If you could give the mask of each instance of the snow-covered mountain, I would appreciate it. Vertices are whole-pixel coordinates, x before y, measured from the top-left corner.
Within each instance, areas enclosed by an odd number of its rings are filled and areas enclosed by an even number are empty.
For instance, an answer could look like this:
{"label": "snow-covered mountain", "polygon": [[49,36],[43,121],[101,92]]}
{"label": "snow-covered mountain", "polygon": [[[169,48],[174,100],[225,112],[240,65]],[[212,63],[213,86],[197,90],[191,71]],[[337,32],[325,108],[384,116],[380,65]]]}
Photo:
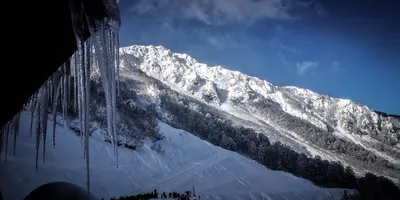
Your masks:
{"label": "snow-covered mountain", "polygon": [[[196,193],[203,199],[331,199],[339,199],[343,194],[343,189],[331,189],[319,188],[308,181],[294,176],[285,172],[270,170],[257,163],[234,152],[225,150],[200,139],[191,134],[160,122],[160,132],[167,138],[161,141],[164,153],[158,153],[150,148],[151,142],[146,140],[142,148],[135,150],[119,147],[120,155],[119,168],[116,168],[112,145],[104,142],[101,135],[94,134],[90,140],[90,154],[91,192],[97,197],[107,199],[114,196],[124,196],[155,190],[169,192],[175,191],[182,192],[192,189],[193,184],[196,188]],[[37,187],[43,184],[54,181],[66,181],[86,188],[85,161],[83,157],[83,149],[80,145],[80,138],[69,128],[57,125],[56,147],[48,149],[46,155],[46,163],[42,165],[42,156],[37,172],[35,168],[35,137],[29,137],[29,115],[26,111],[21,114],[20,132],[15,155],[7,155],[6,164],[2,158],[0,166],[0,188],[5,200],[22,199]],[[46,143],[51,146],[51,134],[48,134]],[[9,153],[14,149],[11,143],[8,147]],[[51,121],[49,121],[47,130],[51,130]]]}
{"label": "snow-covered mountain", "polygon": [[[120,49],[120,61],[122,69],[122,77],[132,77],[133,72],[138,70],[168,86],[182,95],[191,97],[230,116],[235,118],[238,125],[251,127],[258,131],[263,132],[273,141],[279,140],[299,151],[330,160],[338,160],[346,164],[352,165],[358,172],[373,171],[398,180],[400,161],[400,116],[388,115],[373,110],[350,100],[337,98],[319,94],[309,90],[291,86],[278,87],[258,78],[249,76],[240,72],[226,69],[221,66],[209,66],[198,61],[186,54],[175,53],[161,46],[141,46],[135,45]],[[148,95],[157,97],[158,89],[148,86]],[[376,168],[368,166],[372,163],[378,163]],[[378,170],[382,165],[385,170]],[[347,149],[351,145],[351,150]]]}

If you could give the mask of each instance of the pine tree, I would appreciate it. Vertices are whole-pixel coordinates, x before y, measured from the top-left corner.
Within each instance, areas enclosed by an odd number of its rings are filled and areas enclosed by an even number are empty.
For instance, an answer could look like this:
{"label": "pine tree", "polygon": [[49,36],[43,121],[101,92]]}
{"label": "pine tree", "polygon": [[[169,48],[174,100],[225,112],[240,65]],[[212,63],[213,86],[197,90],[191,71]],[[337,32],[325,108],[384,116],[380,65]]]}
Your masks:
{"label": "pine tree", "polygon": [[156,189],[154,189],[154,196],[152,197],[157,198],[158,198],[158,194]]}

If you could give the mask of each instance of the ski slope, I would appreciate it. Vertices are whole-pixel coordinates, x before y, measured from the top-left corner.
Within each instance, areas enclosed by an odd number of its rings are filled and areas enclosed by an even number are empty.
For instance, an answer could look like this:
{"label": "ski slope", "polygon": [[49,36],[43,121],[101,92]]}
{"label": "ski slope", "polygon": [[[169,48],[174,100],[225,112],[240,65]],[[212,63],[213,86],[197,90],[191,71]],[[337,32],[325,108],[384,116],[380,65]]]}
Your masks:
{"label": "ski slope", "polygon": [[[195,186],[196,192],[203,199],[271,199],[275,200],[284,199],[336,199],[343,194],[343,189],[326,189],[320,188],[305,180],[284,172],[270,170],[257,163],[234,152],[228,151],[202,140],[182,130],[173,128],[166,124],[160,123],[160,130],[166,137],[161,143],[164,153],[158,153],[150,149],[151,141],[145,141],[144,146],[135,151],[120,147],[120,165],[117,169],[112,145],[103,141],[99,135],[94,134],[90,141],[90,153],[91,191],[100,198],[108,199],[113,196],[130,195],[140,192],[147,192],[156,189],[161,192],[183,191],[190,190]],[[45,183],[55,181],[65,181],[86,187],[86,177],[85,162],[83,158],[83,149],[80,145],[80,140],[73,131],[68,128],[56,125],[56,144],[55,149],[51,148],[52,136],[48,133],[46,149],[46,163],[43,164],[42,150],[40,150],[39,167],[38,171],[35,170],[35,138],[29,136],[29,114],[21,112],[20,132],[15,156],[12,155],[13,149],[13,142],[9,140],[8,151],[8,157],[5,164],[3,153],[0,166],[0,187],[5,200],[13,200],[22,199],[32,190]],[[51,130],[51,123],[48,123],[48,130]]]}

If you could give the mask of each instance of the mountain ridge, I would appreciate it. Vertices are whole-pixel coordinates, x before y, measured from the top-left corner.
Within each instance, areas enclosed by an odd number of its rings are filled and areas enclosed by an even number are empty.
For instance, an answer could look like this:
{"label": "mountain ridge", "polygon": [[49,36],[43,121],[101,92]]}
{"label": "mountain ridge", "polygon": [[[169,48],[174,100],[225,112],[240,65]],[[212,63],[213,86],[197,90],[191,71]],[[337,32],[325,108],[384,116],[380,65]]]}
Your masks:
{"label": "mountain ridge", "polygon": [[[173,81],[178,82],[178,86],[186,90],[207,89],[203,92],[218,93],[217,88],[222,90],[231,89],[238,89],[238,93],[232,93],[232,96],[240,96],[253,95],[250,93],[255,92],[280,104],[284,111],[299,118],[306,118],[303,114],[285,104],[285,99],[282,99],[281,92],[286,91],[296,94],[295,98],[309,96],[314,97],[311,99],[300,99],[301,101],[308,100],[307,104],[316,107],[322,107],[322,109],[327,109],[326,107],[335,103],[341,108],[339,111],[350,112],[365,112],[369,111],[373,122],[377,123],[379,115],[391,117],[394,115],[383,114],[380,112],[376,112],[364,105],[362,105],[349,99],[342,99],[319,94],[310,90],[293,86],[275,86],[268,82],[259,78],[250,76],[237,71],[228,70],[219,65],[215,66],[210,66],[201,63],[186,54],[173,53],[168,49],[161,46],[143,46],[135,45],[127,47],[121,48],[122,52],[128,53],[134,49],[141,55],[151,55],[150,52],[143,54],[146,51],[153,51],[152,59],[157,62],[157,56],[163,57],[164,56],[175,57],[179,63],[169,62],[161,59],[161,64],[166,64],[166,69],[157,69],[161,72],[167,75],[157,74],[154,68],[146,67],[141,69],[153,77],[156,76],[163,81],[170,81],[167,79],[176,79]],[[217,103],[221,104],[225,99],[215,95],[213,100]],[[313,123],[321,128],[327,129],[317,120],[310,119]],[[173,71],[167,66],[171,66],[176,63],[177,71]],[[215,79],[216,75],[223,75],[228,76],[226,79],[221,78]],[[189,72],[181,77],[177,77],[177,73],[186,73],[188,70]],[[186,78],[186,83],[177,79],[182,77]],[[207,87],[194,87],[198,84],[203,84]],[[223,87],[227,82],[229,87]],[[235,77],[238,81],[232,81]],[[245,81],[242,85],[239,81]]]}
{"label": "mountain ridge", "polygon": [[[293,88],[300,89],[319,95],[324,96],[328,98],[347,100],[348,100],[360,106],[364,106],[380,115],[382,115],[386,117],[389,117],[400,118],[400,114],[392,113],[381,111],[368,107],[368,106],[348,98],[343,98],[343,97],[326,94],[321,93],[313,91],[313,90],[296,86],[292,85],[275,85],[268,81],[256,76],[248,75],[240,71],[225,68],[221,65],[215,65],[203,64],[206,65],[212,68],[218,68],[229,71],[235,74],[238,74],[246,76],[250,78],[256,79],[258,80],[267,82],[267,83],[279,88]],[[129,49],[127,52],[126,50],[133,47],[136,48],[152,48],[168,52],[168,54],[173,55],[171,54],[179,55],[180,59],[185,58],[189,60],[194,63],[202,63],[189,55],[185,53],[174,53],[169,49],[163,46],[159,45],[127,45],[129,46],[121,47],[121,48],[124,53],[129,53]]]}
{"label": "mountain ridge", "polygon": [[[333,137],[339,140],[356,145],[360,149],[370,152],[373,157],[377,157],[395,165],[400,165],[400,119],[371,109],[366,106],[347,99],[342,99],[320,94],[310,90],[293,86],[276,86],[262,79],[250,76],[240,72],[226,69],[219,65],[215,66],[209,66],[199,62],[185,53],[174,53],[170,50],[161,46],[148,46],[134,45],[120,48],[120,60],[122,71],[140,70],[149,76],[162,82],[180,93],[190,96],[211,106],[245,120],[249,120],[260,125],[266,124],[270,125],[283,135],[288,136],[299,143],[310,142],[308,133],[322,136]],[[340,145],[332,144],[329,140],[321,141],[317,138],[312,138],[313,143],[323,147],[329,151],[334,147],[338,152],[342,152]]]}

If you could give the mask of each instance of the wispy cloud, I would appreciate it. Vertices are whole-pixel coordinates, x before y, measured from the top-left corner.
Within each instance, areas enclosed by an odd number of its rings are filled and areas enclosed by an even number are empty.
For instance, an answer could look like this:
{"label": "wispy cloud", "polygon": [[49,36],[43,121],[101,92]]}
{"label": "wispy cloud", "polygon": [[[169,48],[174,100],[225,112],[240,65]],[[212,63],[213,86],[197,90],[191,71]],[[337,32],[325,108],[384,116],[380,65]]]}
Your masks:
{"label": "wispy cloud", "polygon": [[293,47],[282,44],[280,44],[279,47],[284,51],[295,53],[297,52],[297,49]]}
{"label": "wispy cloud", "polygon": [[196,20],[208,25],[218,25],[245,22],[243,21],[250,22],[262,19],[267,19],[290,20],[296,18],[290,13],[297,8],[309,7],[311,5],[297,2],[299,1],[291,0],[168,0],[139,0],[132,4],[131,10],[132,10],[140,14],[151,13],[163,13],[176,18]]}
{"label": "wispy cloud", "polygon": [[300,54],[300,52],[294,47],[290,45],[284,44],[284,42],[277,38],[280,38],[278,37],[273,37],[268,43],[271,48],[273,48],[276,53],[278,58],[283,65],[288,66],[293,66],[298,58]]}
{"label": "wispy cloud", "polygon": [[330,69],[331,71],[336,72],[340,72],[344,71],[344,68],[342,68],[340,63],[337,61],[335,61],[331,64]]}
{"label": "wispy cloud", "polygon": [[273,48],[277,48],[276,49],[284,52],[297,53],[297,49],[292,46],[285,44],[284,43],[284,42],[279,39],[279,36],[275,36],[277,37],[274,37],[270,40],[268,41],[268,45]]}
{"label": "wispy cloud", "polygon": [[169,22],[164,22],[162,25],[162,29],[166,31],[174,32],[175,30],[174,29]]}
{"label": "wispy cloud", "polygon": [[221,44],[221,43],[218,39],[217,37],[213,36],[209,36],[207,39],[208,42],[213,46],[220,46]]}
{"label": "wispy cloud", "polygon": [[319,63],[315,61],[305,61],[297,63],[297,72],[299,76],[303,76],[310,72],[310,70],[314,69],[319,67]]}

